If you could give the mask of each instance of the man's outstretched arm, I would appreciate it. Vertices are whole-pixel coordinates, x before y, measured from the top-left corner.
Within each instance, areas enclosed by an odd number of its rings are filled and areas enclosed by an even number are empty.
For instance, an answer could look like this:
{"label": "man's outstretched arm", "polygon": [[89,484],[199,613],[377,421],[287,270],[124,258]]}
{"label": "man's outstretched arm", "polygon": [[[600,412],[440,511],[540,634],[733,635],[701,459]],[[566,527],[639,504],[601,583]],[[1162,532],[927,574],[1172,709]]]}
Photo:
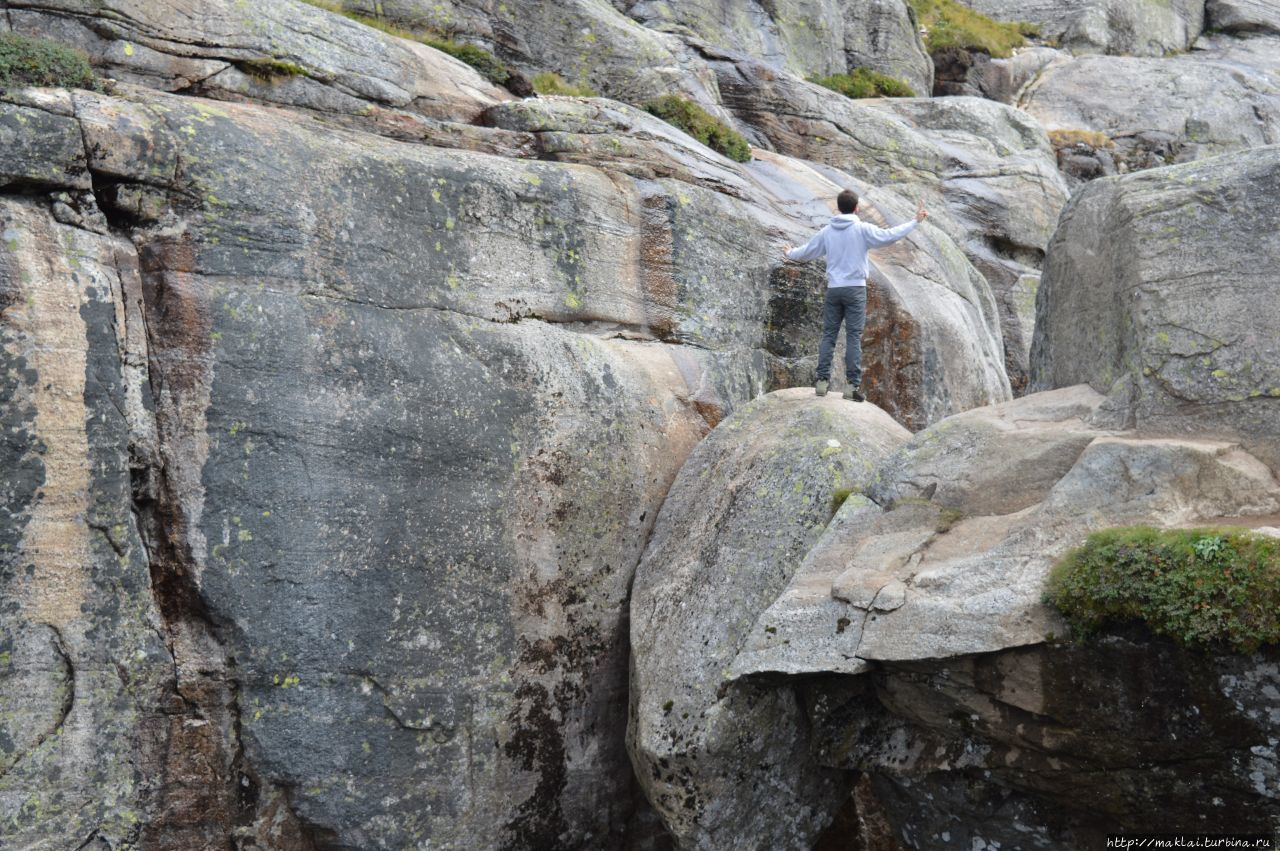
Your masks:
{"label": "man's outstretched arm", "polygon": [[785,259],[801,262],[817,259],[825,254],[825,243],[823,239],[825,229],[817,234],[806,244],[798,248],[793,248],[788,244],[783,247]]}
{"label": "man's outstretched arm", "polygon": [[872,225],[866,224],[863,233],[869,247],[873,248],[888,245],[901,239],[907,235],[929,216],[920,199],[914,220],[909,221],[893,228],[882,229]]}

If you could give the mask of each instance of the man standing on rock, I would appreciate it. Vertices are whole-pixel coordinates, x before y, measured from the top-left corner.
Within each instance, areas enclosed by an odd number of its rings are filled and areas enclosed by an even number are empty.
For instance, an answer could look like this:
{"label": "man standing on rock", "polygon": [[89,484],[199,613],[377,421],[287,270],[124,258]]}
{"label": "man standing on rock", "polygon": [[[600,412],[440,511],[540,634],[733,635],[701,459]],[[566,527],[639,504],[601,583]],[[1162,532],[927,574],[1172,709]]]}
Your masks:
{"label": "man standing on rock", "polygon": [[847,189],[838,194],[837,205],[840,213],[805,245],[794,250],[790,244],[783,246],[786,260],[807,261],[825,256],[828,286],[825,300],[823,326],[817,370],[816,395],[823,396],[827,393],[835,345],[841,323],[846,326],[846,346],[845,359],[847,386],[842,397],[859,402],[866,400],[860,388],[861,376],[861,339],[865,323],[868,250],[891,244],[903,238],[929,215],[920,200],[914,220],[886,230],[861,221],[855,213],[859,200],[856,193]]}

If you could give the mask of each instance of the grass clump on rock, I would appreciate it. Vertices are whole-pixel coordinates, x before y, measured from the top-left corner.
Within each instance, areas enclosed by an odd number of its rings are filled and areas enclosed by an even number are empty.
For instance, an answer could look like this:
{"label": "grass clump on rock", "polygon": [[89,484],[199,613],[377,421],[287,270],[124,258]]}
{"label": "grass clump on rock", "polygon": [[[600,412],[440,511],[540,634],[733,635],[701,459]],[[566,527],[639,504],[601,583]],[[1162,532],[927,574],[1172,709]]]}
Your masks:
{"label": "grass clump on rock", "polygon": [[644,106],[645,110],[678,128],[712,149],[737,162],[748,162],[751,157],[751,147],[745,138],[690,100],[676,95],[666,95],[649,101]]}
{"label": "grass clump on rock", "polygon": [[1115,142],[1105,133],[1083,129],[1054,129],[1047,132],[1052,145],[1056,149],[1071,147],[1078,144],[1082,144],[1094,149],[1108,149],[1115,148]]}
{"label": "grass clump on rock", "polygon": [[1014,47],[1025,45],[1027,35],[1038,35],[1038,28],[1031,24],[997,22],[953,0],[909,0],[921,25],[927,30],[926,45],[931,52],[948,48],[957,48],[980,51],[997,58],[1010,56]]}
{"label": "grass clump on rock", "polygon": [[543,72],[534,76],[532,83],[535,92],[540,95],[558,95],[582,97],[593,97],[597,94],[589,85],[568,83],[559,75],[553,72]]}
{"label": "grass clump on rock", "polygon": [[907,83],[899,79],[865,68],[860,67],[847,74],[837,74],[811,78],[812,82],[838,92],[852,98],[893,97],[915,97],[915,92]]}
{"label": "grass clump on rock", "polygon": [[9,32],[0,34],[0,88],[28,86],[78,88],[96,90],[101,86],[86,57],[80,52],[54,41]]}
{"label": "grass clump on rock", "polygon": [[1225,646],[1236,652],[1251,653],[1261,645],[1280,642],[1280,539],[1236,529],[1188,529],[1160,530],[1149,527],[1124,527],[1092,533],[1084,545],[1068,553],[1051,571],[1045,601],[1060,610],[1078,633],[1089,634],[1108,622],[1142,621],[1156,634],[1168,636],[1188,647]]}
{"label": "grass clump on rock", "polygon": [[244,72],[261,80],[271,82],[282,79],[306,75],[306,69],[296,63],[276,58],[260,58],[240,62],[239,66]]}
{"label": "grass clump on rock", "polygon": [[504,85],[510,77],[510,73],[503,63],[487,50],[474,44],[461,42],[439,33],[429,32],[416,32],[393,24],[379,18],[371,17],[350,11],[340,2],[329,0],[303,0],[308,4],[340,15],[393,36],[419,42],[446,53],[471,66],[496,85]]}

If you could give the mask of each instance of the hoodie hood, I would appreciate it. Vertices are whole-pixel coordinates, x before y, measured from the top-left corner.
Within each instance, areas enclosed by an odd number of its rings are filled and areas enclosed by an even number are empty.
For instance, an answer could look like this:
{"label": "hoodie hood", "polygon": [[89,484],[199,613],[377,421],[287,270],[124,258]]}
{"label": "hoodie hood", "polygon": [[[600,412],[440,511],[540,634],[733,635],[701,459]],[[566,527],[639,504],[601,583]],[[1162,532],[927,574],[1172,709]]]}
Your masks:
{"label": "hoodie hood", "polygon": [[831,219],[830,226],[834,229],[839,230],[843,230],[848,228],[860,221],[859,217],[855,214],[843,214],[835,216]]}

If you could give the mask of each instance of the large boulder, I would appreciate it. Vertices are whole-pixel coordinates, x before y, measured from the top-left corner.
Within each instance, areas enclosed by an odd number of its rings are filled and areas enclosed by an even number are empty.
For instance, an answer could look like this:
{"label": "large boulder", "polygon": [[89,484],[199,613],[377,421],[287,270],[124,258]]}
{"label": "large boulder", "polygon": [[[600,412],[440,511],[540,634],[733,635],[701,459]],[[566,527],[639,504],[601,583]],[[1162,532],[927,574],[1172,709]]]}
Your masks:
{"label": "large boulder", "polygon": [[1101,144],[1115,149],[1107,154],[1121,171],[1154,167],[1280,142],[1280,86],[1276,78],[1280,40],[1266,36],[1248,39],[1220,38],[1206,41],[1191,53],[1160,59],[1131,57],[1091,56],[1050,63],[1020,94],[1019,105],[1054,135],[1080,136],[1082,130],[1102,135]]}
{"label": "large boulder", "polygon": [[1280,35],[1280,5],[1273,0],[1209,0],[1206,4],[1207,28],[1215,31],[1240,34],[1245,33],[1264,33]]}
{"label": "large boulder", "polygon": [[1025,392],[1029,378],[1029,352],[1034,329],[1034,295],[1045,250],[1069,193],[1043,129],[1024,112],[985,99],[952,97],[924,99],[885,99],[868,105],[899,117],[944,154],[944,166],[937,175],[944,204],[963,229],[957,236],[967,255],[990,284],[999,307],[1006,368],[1014,392]]}
{"label": "large boulder", "polygon": [[833,816],[848,788],[840,773],[819,769],[809,755],[800,704],[791,688],[737,687],[728,684],[729,668],[758,613],[775,598],[830,519],[834,497],[866,486],[871,469],[909,435],[878,408],[797,388],[768,395],[743,408],[719,426],[691,455],[667,498],[637,573],[631,601],[632,666],[629,747],[639,782],[682,848],[807,847]]}
{"label": "large boulder", "polygon": [[778,75],[759,64],[713,62],[727,107],[779,152],[832,166],[877,189],[869,194],[876,199],[886,188],[906,198],[922,198],[931,209],[931,221],[955,241],[992,286],[999,308],[1006,370],[1015,389],[1026,389],[1028,352],[1033,316],[1024,293],[1037,275],[1047,241],[1069,193],[1044,130],[1032,118],[1016,108],[979,98],[853,100],[823,87]]}
{"label": "large boulder", "polygon": [[[69,274],[102,278],[78,310],[136,338],[94,350],[103,372],[84,386],[86,399],[126,372],[134,395],[96,406],[130,424],[103,438],[114,454],[100,462],[77,449],[72,428],[14,441],[13,514],[31,502],[40,446],[67,448],[67,475],[110,475],[119,503],[105,517],[139,517],[136,546],[113,520],[101,541],[136,567],[128,597],[88,594],[116,607],[125,649],[153,640],[166,660],[149,686],[144,660],[112,723],[96,720],[93,700],[74,700],[86,729],[110,730],[118,754],[164,784],[103,772],[69,783],[65,805],[28,807],[19,787],[56,792],[58,766],[87,763],[82,746],[12,768],[7,804],[27,836],[61,847],[65,830],[192,849],[217,849],[225,839],[301,849],[315,836],[336,847],[592,846],[618,843],[636,807],[625,748],[626,604],[632,573],[670,482],[700,436],[745,401],[778,384],[809,383],[821,270],[781,267],[774,245],[803,238],[843,179],[778,155],[745,168],[648,115],[611,102],[550,98],[525,108],[493,101],[471,136],[507,156],[396,142],[285,110],[158,93],[121,82],[113,93],[12,91],[0,110],[0,179],[21,213],[4,232],[14,308],[40,333],[64,320],[74,300],[47,301]],[[927,363],[887,390],[901,416],[924,423],[1008,396],[989,289],[945,233],[925,229],[882,260],[888,309],[869,360],[888,377],[899,361]],[[58,645],[46,626],[75,625],[70,602],[62,620],[16,607],[4,624],[26,713],[9,733],[24,748],[53,752],[70,670],[104,646]],[[35,595],[63,595],[64,573],[114,582],[112,569],[83,566],[46,575],[34,544],[6,569]],[[44,367],[14,367],[19,396],[61,361],[42,354]],[[885,213],[905,219],[910,203],[886,195]],[[20,331],[13,351],[40,350]],[[592,148],[616,152],[587,166]]]}
{"label": "large boulder", "polygon": [[650,28],[686,35],[729,54],[750,57],[804,77],[846,72],[857,67],[866,67],[907,82],[918,94],[928,94],[932,86],[932,64],[919,36],[910,5],[892,0],[832,0],[734,3],[723,0],[696,0],[690,3],[667,0],[644,0],[628,4],[627,14]]}
{"label": "large boulder", "polygon": [[[949,418],[918,434],[879,465],[863,495],[850,496],[773,603],[763,610],[740,644],[721,692],[796,684],[804,694],[806,741],[818,766],[870,773],[877,811],[907,848],[1021,847],[1059,849],[1086,847],[1107,832],[1140,830],[1153,816],[1178,829],[1256,829],[1280,809],[1277,767],[1268,742],[1277,736],[1276,720],[1240,694],[1277,676],[1273,650],[1250,657],[1188,654],[1137,630],[1084,647],[1061,642],[1067,626],[1042,600],[1046,578],[1058,558],[1094,530],[1115,525],[1193,526],[1213,522],[1265,524],[1280,510],[1280,487],[1268,466],[1234,442],[1199,438],[1148,438],[1098,425],[1106,399],[1085,385],[1038,394]],[[1205,777],[1213,777],[1220,799],[1209,811],[1187,807]],[[1141,667],[1141,677],[1117,675]]]}
{"label": "large boulder", "polygon": [[[590,163],[641,178],[644,237],[663,246],[659,254],[643,256],[650,325],[658,334],[731,344],[747,340],[746,329],[729,324],[726,317],[744,309],[743,300],[768,295],[766,348],[773,388],[810,383],[815,368],[825,276],[818,264],[777,266],[778,257],[759,248],[768,241],[801,243],[831,218],[835,194],[850,185],[870,196],[863,214],[880,225],[905,221],[914,204],[891,190],[878,190],[845,173],[760,150],[748,166],[735,165],[645,112],[603,99],[541,98],[495,106],[484,115],[485,123],[534,136],[540,157],[565,162]],[[868,327],[862,344],[869,397],[910,428],[920,428],[948,414],[1009,398],[1009,381],[1004,367],[996,301],[986,281],[946,234],[928,224],[902,243],[873,253]],[[676,178],[694,188],[677,188],[666,179]],[[843,376],[837,373],[835,389],[843,388]],[[734,265],[715,260],[733,255]],[[670,274],[664,259],[677,261]]]}
{"label": "large boulder", "polygon": [[1190,47],[1205,27],[1205,0],[1030,0],[963,0],[964,4],[997,20],[1030,22],[1039,26],[1041,35],[1076,53],[1099,53],[1155,56],[1182,51]]}
{"label": "large boulder", "polygon": [[345,0],[345,7],[369,15],[380,15],[410,27],[454,33],[485,45],[528,75],[551,70],[572,81],[588,83],[607,96],[635,104],[675,89],[714,108],[718,103],[714,77],[708,73],[704,53],[764,61],[780,72],[802,76],[843,72],[863,65],[908,81],[919,93],[929,92],[933,70],[906,4],[890,0],[821,0],[814,2],[727,3],[716,0],[682,3],[651,0],[624,3],[605,0],[576,0],[553,4],[513,0],[501,4],[480,0]]}
{"label": "large boulder", "polygon": [[1280,465],[1280,313],[1259,306],[1269,305],[1280,277],[1280,242],[1264,237],[1280,226],[1280,209],[1274,201],[1280,188],[1280,147],[1273,146],[1189,164],[1094,182],[1074,197],[1051,244],[1037,307],[1038,323],[1033,355],[1033,380],[1041,389],[1084,383],[1109,396],[1110,416],[1123,423],[1151,433],[1214,435],[1240,440],[1268,464]]}
{"label": "large boulder", "polygon": [[151,0],[38,0],[5,3],[8,25],[16,32],[45,36],[81,48],[105,75],[151,87],[226,99],[250,99],[371,121],[403,113],[418,118],[471,120],[485,107],[510,96],[463,63],[417,41],[400,38],[298,0],[252,5],[226,0],[181,0],[177,3],[158,3]]}

